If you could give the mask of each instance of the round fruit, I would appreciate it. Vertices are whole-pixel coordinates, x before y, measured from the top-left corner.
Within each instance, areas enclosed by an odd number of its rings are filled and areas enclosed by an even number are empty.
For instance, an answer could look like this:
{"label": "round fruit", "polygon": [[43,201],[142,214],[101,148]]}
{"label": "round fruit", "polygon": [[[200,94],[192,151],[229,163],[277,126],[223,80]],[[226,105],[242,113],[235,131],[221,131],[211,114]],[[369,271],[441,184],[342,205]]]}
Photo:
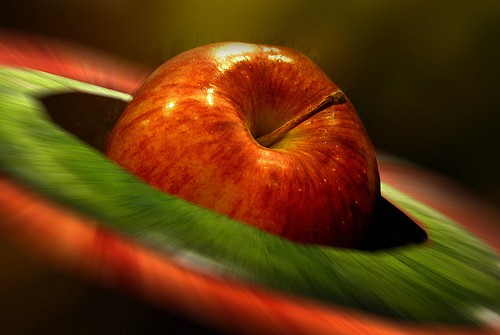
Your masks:
{"label": "round fruit", "polygon": [[176,56],[157,69],[142,85],[112,131],[106,152],[109,157],[151,185],[166,192],[259,228],[295,241],[348,247],[357,246],[366,231],[379,193],[379,177],[374,148],[353,106],[336,86],[315,63],[299,52],[283,47],[237,43],[219,43],[196,48]]}

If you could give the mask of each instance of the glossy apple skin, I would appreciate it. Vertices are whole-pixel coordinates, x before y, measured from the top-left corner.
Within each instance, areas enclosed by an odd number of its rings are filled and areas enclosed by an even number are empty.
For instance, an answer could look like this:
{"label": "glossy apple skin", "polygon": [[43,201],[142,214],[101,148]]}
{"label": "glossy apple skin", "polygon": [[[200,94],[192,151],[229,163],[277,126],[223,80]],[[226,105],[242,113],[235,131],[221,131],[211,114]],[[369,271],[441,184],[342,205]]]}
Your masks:
{"label": "glossy apple skin", "polygon": [[349,247],[358,245],[369,223],[371,214],[379,194],[379,176],[374,148],[351,102],[329,107],[293,129],[269,148],[259,145],[255,138],[272,131],[299,114],[305,113],[338,88],[315,63],[302,54],[289,48],[239,43],[219,43],[196,48],[176,56],[157,69],[141,86],[115,126],[109,139],[106,153],[110,158],[148,183],[164,191],[267,231],[295,241]]}

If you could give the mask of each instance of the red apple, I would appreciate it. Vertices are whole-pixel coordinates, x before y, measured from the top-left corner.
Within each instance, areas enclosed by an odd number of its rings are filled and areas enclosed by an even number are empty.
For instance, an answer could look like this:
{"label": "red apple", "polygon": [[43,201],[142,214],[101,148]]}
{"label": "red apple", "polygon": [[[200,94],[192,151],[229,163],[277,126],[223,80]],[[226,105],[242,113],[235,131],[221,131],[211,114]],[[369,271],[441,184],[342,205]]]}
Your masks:
{"label": "red apple", "polygon": [[219,43],[196,48],[176,56],[157,69],[141,86],[112,131],[106,151],[109,157],[151,185],[164,191],[267,231],[295,241],[349,247],[358,245],[369,224],[376,200],[379,195],[379,176],[374,148],[353,106],[337,87],[315,63],[302,54],[289,48],[241,43]]}

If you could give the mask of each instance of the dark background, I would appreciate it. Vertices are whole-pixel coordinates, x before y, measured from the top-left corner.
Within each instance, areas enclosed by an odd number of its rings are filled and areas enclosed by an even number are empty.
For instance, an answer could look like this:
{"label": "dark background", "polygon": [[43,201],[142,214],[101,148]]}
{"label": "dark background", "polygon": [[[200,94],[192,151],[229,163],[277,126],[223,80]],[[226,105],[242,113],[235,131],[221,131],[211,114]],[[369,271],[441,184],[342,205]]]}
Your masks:
{"label": "dark background", "polygon": [[[89,46],[141,63],[153,68],[181,51],[212,42],[229,40],[286,45],[297,49],[314,59],[352,100],[378,148],[432,169],[453,179],[495,206],[500,206],[500,121],[500,2],[496,0],[486,1],[405,1],[391,0],[369,1],[260,0],[248,1],[220,0],[216,1],[62,0],[37,1],[1,0],[0,5],[0,27],[38,33]],[[147,332],[153,328],[175,333],[207,333],[205,329],[108,292],[32,263],[5,246],[0,245],[2,313],[4,321],[10,321],[10,329],[21,333],[35,330],[47,333],[78,331],[82,333],[124,333]]]}
{"label": "dark background", "polygon": [[31,2],[16,0],[3,0],[0,5],[0,27],[36,32],[91,46],[154,67],[180,52],[210,42],[231,40],[287,45],[300,50],[314,59],[351,98],[378,148],[431,168],[452,178],[496,205],[500,205],[500,137],[498,129],[500,125],[500,1],[485,1],[305,1],[295,0],[215,1],[105,0],[55,0]]}

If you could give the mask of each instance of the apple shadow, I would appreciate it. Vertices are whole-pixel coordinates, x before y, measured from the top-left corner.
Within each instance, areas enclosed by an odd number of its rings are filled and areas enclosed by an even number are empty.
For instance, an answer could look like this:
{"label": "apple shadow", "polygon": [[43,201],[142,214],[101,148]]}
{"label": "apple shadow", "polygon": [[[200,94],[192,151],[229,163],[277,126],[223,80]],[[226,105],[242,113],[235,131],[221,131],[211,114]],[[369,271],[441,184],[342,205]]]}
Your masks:
{"label": "apple shadow", "polygon": [[[113,127],[126,106],[126,102],[112,98],[78,92],[53,95],[42,98],[41,101],[53,122],[89,145],[102,152],[105,148],[107,139]],[[371,251],[381,250],[413,244],[421,244],[427,241],[427,233],[404,213],[384,198],[380,197],[368,232],[361,246],[356,249]]]}
{"label": "apple shadow", "polygon": [[375,251],[404,246],[411,244],[420,244],[425,243],[428,239],[426,231],[422,228],[402,211],[386,199],[381,196],[377,203],[371,224],[366,236],[359,249],[364,250]]}
{"label": "apple shadow", "polygon": [[127,102],[112,98],[85,93],[77,92],[66,93],[47,96],[40,99],[52,121],[57,125],[99,151],[104,152],[108,136],[123,111],[127,105]]}

